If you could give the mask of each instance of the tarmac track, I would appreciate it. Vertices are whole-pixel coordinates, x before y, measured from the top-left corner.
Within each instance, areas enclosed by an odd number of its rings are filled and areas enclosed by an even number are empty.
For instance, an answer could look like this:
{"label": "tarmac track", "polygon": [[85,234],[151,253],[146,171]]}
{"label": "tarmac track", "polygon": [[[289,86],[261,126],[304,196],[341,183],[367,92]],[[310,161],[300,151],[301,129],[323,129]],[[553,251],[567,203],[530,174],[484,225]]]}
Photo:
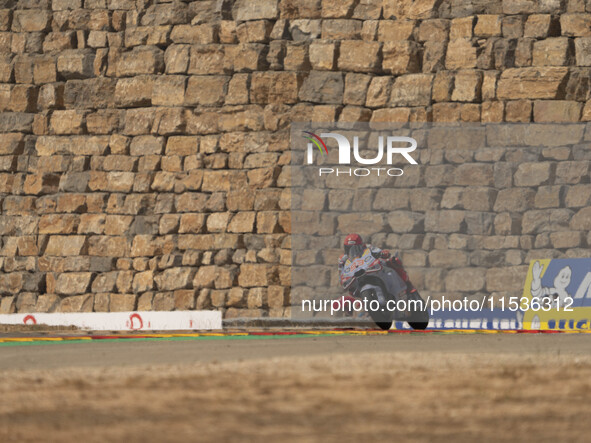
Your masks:
{"label": "tarmac track", "polygon": [[54,441],[71,442],[283,441],[356,442],[362,441],[547,442],[566,441],[587,442],[591,431],[588,409],[591,399],[591,334],[539,334],[341,333],[321,335],[189,337],[94,339],[65,335],[50,341],[0,341],[0,442]]}
{"label": "tarmac track", "polygon": [[[59,341],[37,342],[28,347],[26,342],[17,342],[12,346],[0,346],[0,370],[14,370],[49,369],[73,367],[108,367],[146,365],[169,365],[251,360],[266,360],[270,358],[351,355],[377,353],[381,354],[445,352],[459,354],[489,353],[528,355],[591,355],[591,334],[511,334],[501,333],[493,334],[471,333],[440,334],[434,333],[352,335],[338,331],[328,335],[262,336],[186,336],[156,339],[129,338],[94,340],[85,340],[78,342]],[[76,337],[64,336],[71,339]]]}

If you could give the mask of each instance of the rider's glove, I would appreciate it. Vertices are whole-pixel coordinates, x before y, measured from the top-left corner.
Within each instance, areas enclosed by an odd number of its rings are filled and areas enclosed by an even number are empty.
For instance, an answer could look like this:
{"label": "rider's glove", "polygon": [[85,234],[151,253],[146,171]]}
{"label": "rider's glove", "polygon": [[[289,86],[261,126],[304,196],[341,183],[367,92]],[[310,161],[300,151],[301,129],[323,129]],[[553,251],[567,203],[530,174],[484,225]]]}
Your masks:
{"label": "rider's glove", "polygon": [[387,250],[382,250],[380,253],[380,258],[386,260],[390,258],[391,256],[390,252]]}

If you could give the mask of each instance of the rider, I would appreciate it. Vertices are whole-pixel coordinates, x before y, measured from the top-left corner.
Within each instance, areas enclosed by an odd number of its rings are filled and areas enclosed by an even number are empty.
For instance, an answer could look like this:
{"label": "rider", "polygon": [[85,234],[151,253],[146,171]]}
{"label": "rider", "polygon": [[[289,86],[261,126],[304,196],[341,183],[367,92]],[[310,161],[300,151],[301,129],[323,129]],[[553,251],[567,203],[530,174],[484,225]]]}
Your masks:
{"label": "rider", "polygon": [[[339,274],[341,274],[348,260],[352,261],[356,258],[363,256],[368,249],[373,257],[383,259],[388,266],[396,271],[396,272],[406,284],[408,293],[412,293],[418,291],[411,282],[408,275],[404,269],[401,261],[397,253],[391,254],[390,251],[380,249],[369,244],[365,244],[359,234],[354,233],[347,235],[344,241],[344,253],[339,259]],[[350,287],[350,291],[355,290]]]}

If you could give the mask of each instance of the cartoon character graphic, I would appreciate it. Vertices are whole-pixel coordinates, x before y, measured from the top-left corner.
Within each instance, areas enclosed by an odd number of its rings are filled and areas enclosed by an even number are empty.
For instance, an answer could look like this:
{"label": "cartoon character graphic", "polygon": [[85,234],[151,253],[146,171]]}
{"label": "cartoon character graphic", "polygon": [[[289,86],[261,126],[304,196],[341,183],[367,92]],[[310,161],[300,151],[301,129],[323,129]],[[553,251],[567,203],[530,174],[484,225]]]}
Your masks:
{"label": "cartoon character graphic", "polygon": [[[517,313],[518,320],[522,321],[522,327],[526,329],[543,329],[547,330],[582,329],[591,330],[591,258],[567,258],[565,259],[540,259],[531,261],[524,285],[522,298],[529,300],[530,308]],[[532,300],[539,303],[531,305]]]}
{"label": "cartoon character graphic", "polygon": [[566,291],[571,281],[572,271],[570,267],[568,266],[563,267],[557,274],[553,282],[554,287],[546,287],[542,286],[541,276],[544,266],[537,261],[533,264],[532,273],[531,294],[533,298],[537,298],[540,303],[544,302],[544,298],[551,298],[552,307],[556,308],[564,306],[568,298],[573,297]]}

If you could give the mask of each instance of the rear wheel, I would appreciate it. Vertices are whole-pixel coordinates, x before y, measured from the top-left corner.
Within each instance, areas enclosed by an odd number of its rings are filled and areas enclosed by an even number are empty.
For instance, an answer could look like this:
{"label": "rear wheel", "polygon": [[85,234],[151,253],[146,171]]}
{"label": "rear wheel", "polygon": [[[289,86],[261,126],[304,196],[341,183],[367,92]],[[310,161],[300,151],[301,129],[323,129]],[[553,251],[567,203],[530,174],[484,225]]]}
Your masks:
{"label": "rear wheel", "polygon": [[428,325],[428,322],[408,322],[412,329],[413,328],[415,330],[423,330],[427,329]]}

